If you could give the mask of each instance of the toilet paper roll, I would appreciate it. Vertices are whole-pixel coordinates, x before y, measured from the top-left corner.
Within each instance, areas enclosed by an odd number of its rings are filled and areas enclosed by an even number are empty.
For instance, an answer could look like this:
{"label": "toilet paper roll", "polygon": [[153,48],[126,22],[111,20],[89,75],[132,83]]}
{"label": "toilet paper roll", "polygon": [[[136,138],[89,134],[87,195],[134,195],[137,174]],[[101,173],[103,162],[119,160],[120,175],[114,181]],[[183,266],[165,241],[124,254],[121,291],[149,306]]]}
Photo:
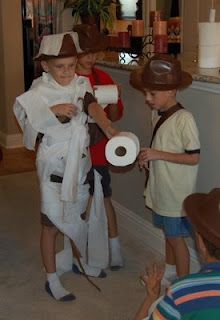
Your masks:
{"label": "toilet paper roll", "polygon": [[135,161],[138,154],[140,150],[140,144],[138,139],[137,136],[130,132],[120,132],[120,133],[109,140],[106,146],[105,151],[106,158],[108,162],[115,166],[126,166],[133,163]]}
{"label": "toilet paper roll", "polygon": [[116,104],[118,101],[119,94],[117,85],[95,85],[94,88],[94,94],[99,104],[105,106],[108,104]]}
{"label": "toilet paper roll", "polygon": [[199,46],[220,45],[220,23],[212,22],[214,23],[206,22],[202,22],[198,24],[199,30]]}
{"label": "toilet paper roll", "polygon": [[217,46],[199,46],[198,51],[198,63],[200,68],[215,68],[220,67],[220,45],[215,45]]}

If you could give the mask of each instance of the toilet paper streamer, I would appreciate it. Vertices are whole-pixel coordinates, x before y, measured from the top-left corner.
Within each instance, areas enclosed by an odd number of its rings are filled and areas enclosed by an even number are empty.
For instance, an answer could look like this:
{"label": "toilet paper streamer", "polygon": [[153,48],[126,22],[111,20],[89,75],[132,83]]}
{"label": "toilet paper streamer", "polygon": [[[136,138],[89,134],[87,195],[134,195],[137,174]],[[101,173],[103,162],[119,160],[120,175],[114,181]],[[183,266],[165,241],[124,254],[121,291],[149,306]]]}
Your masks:
{"label": "toilet paper streamer", "polygon": [[105,152],[106,158],[108,162],[115,166],[126,166],[133,163],[135,161],[138,154],[140,150],[140,144],[138,139],[137,136],[130,132],[120,132],[120,133],[109,140],[106,146]]}
{"label": "toilet paper streamer", "polygon": [[116,104],[118,101],[119,94],[117,85],[95,85],[94,88],[94,94],[99,104],[105,106],[108,104]]}

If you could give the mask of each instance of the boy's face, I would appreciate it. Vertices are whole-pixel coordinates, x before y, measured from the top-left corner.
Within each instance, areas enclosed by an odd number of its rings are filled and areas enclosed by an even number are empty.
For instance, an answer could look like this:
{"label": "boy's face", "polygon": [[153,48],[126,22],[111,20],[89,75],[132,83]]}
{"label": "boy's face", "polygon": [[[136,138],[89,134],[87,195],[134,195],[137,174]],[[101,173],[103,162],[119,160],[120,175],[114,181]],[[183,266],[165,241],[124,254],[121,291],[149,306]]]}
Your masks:
{"label": "boy's face", "polygon": [[91,72],[94,65],[96,61],[97,57],[97,53],[89,53],[85,54],[81,54],[78,58],[78,62],[77,64],[79,71],[84,72]]}
{"label": "boy's face", "polygon": [[155,90],[151,90],[145,89],[145,101],[149,106],[151,109],[163,111],[168,109],[176,103],[176,98],[175,100],[176,94],[176,90],[160,91]]}
{"label": "boy's face", "polygon": [[46,61],[42,61],[41,63],[42,67],[45,72],[49,72],[56,82],[62,86],[66,86],[70,84],[70,83],[73,79],[75,75],[75,70],[77,61],[77,57],[68,57],[66,58],[59,58],[53,59]]}

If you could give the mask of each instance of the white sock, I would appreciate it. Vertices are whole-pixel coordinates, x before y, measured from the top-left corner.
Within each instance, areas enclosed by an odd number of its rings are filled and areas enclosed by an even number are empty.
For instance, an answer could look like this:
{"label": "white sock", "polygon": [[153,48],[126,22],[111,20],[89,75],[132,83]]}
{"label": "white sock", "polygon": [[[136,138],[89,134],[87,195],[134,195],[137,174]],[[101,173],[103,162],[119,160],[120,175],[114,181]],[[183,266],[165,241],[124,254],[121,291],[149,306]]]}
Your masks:
{"label": "white sock", "polygon": [[109,239],[110,255],[110,265],[113,266],[118,266],[123,267],[124,263],[123,264],[123,259],[121,253],[121,248],[119,240],[119,236],[112,238]]}
{"label": "white sock", "polygon": [[59,278],[56,273],[47,273],[47,281],[48,279],[50,289],[55,299],[58,300],[67,295],[71,293],[66,290],[65,290],[60,282]]}
{"label": "white sock", "polygon": [[174,265],[168,264],[166,263],[165,267],[165,271],[164,276],[167,277],[167,278],[176,276],[176,266]]}
{"label": "white sock", "polygon": [[[80,258],[80,261],[83,267],[86,274],[86,275],[94,277],[98,277],[100,274],[102,270],[101,268],[89,266],[89,265],[85,263],[83,258]],[[83,273],[83,271],[82,271],[80,266],[76,258],[73,258],[73,263],[78,266],[79,271]]]}
{"label": "white sock", "polygon": [[177,277],[176,270],[176,266],[174,265],[166,264],[165,267],[165,271],[163,277],[161,281],[161,284],[165,286],[165,287],[169,287],[173,280],[175,280]]}

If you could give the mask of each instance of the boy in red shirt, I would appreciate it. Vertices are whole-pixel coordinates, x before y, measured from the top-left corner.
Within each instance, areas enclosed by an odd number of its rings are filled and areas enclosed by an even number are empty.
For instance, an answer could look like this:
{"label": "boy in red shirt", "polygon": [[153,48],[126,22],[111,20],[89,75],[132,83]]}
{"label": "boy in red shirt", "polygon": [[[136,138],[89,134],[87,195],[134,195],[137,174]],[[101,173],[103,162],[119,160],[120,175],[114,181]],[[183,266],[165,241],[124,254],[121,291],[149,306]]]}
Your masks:
{"label": "boy in red shirt", "polygon": [[[101,181],[104,198],[104,204],[107,216],[110,253],[110,267],[112,271],[120,269],[123,265],[123,260],[121,255],[116,216],[114,208],[111,201],[112,189],[111,191],[110,180],[111,180],[109,172],[108,163],[105,156],[105,147],[108,141],[108,139],[95,123],[89,125],[91,141],[90,144],[90,149],[92,164],[92,168],[89,173],[90,193],[90,206],[91,204],[92,196],[94,192],[94,169],[101,175]],[[97,30],[95,25],[85,25],[75,25],[73,30],[78,33],[80,47],[85,52],[79,55],[76,71],[78,75],[86,76],[89,79],[92,86],[97,85],[105,85],[114,84],[114,82],[110,76],[105,72],[95,67],[98,52],[105,50],[107,46],[106,37],[102,36]],[[120,97],[117,104],[108,104],[104,110],[106,112],[108,119],[114,122],[120,119],[123,113],[123,105]],[[93,40],[97,38],[97,42]]]}

